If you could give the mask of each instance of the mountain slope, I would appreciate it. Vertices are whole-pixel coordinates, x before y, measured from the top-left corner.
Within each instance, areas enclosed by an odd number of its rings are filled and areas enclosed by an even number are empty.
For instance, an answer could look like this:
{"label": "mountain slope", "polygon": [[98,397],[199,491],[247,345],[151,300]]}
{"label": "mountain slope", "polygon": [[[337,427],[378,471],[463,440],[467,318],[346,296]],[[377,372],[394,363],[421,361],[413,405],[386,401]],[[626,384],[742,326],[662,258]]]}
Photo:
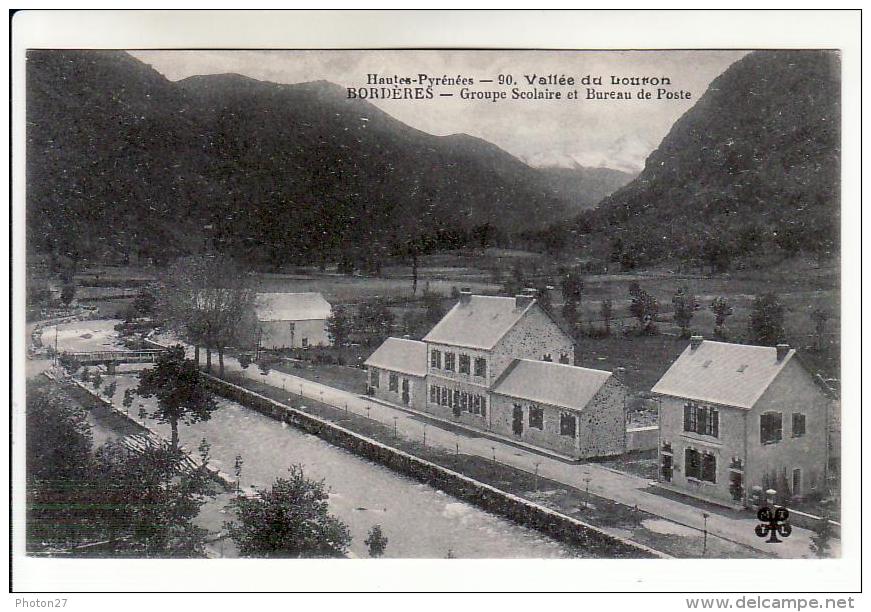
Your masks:
{"label": "mountain slope", "polygon": [[821,51],[761,51],[746,55],[711,83],[707,92],[675,125],[648,159],[640,176],[604,200],[592,219],[594,231],[611,239],[615,258],[630,266],[676,257],[687,259],[703,258],[722,268],[735,255],[776,247],[790,253],[802,250],[819,253],[831,249],[837,238],[840,201],[840,68],[837,53]]}
{"label": "mountain slope", "polygon": [[209,199],[211,182],[197,171],[205,165],[191,120],[176,112],[181,99],[165,77],[123,53],[83,51],[48,52],[32,50],[27,57],[27,228],[29,242],[46,251],[76,256],[108,252],[127,252],[149,234],[148,244],[165,245],[182,242],[195,222],[188,201]]}
{"label": "mountain slope", "polygon": [[595,168],[576,165],[572,167],[542,167],[536,168],[543,180],[549,185],[553,195],[567,204],[573,212],[577,213],[588,209],[594,208],[605,198],[631,181],[635,175],[625,172],[608,168]]}
{"label": "mountain slope", "polygon": [[569,218],[575,211],[542,174],[490,143],[464,135],[437,137],[411,128],[364,101],[347,99],[342,88],[323,81],[294,85],[268,83],[237,75],[197,76],[174,83],[125,53],[112,51],[31,51],[28,55],[27,88],[27,203],[29,240],[40,249],[80,257],[102,257],[134,252],[161,259],[201,249],[207,242],[264,265],[332,257],[345,250],[366,253],[393,249],[418,236],[451,236],[485,224],[504,232],[540,227]]}

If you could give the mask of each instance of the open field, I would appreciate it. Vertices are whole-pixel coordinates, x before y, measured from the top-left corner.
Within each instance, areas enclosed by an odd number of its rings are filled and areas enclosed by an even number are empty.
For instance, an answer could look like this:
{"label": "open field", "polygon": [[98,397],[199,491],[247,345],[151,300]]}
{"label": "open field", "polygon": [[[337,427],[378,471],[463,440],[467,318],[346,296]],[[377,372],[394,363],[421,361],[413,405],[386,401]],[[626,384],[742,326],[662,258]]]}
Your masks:
{"label": "open field", "polygon": [[[368,299],[381,298],[414,298],[411,274],[392,277],[362,277],[312,273],[311,275],[259,274],[257,278],[260,290],[267,292],[321,292],[330,303],[354,303]],[[497,291],[499,287],[493,283],[471,280],[459,274],[457,278],[442,279],[426,276],[426,269],[419,272],[418,296],[427,291],[449,296],[454,287],[470,287],[476,293],[492,293]]]}
{"label": "open field", "polygon": [[[623,367],[625,380],[634,391],[647,391],[686,345],[671,319],[671,298],[678,287],[685,287],[696,296],[700,306],[691,323],[692,332],[713,338],[714,316],[708,307],[714,298],[722,296],[732,305],[733,313],[726,322],[730,340],[749,342],[748,326],[753,297],[773,291],[784,305],[787,342],[799,349],[804,362],[815,371],[836,382],[839,377],[840,323],[840,271],[837,261],[820,267],[813,262],[797,258],[778,262],[767,268],[706,276],[693,271],[680,272],[664,267],[642,271],[587,275],[579,314],[583,332],[602,330],[601,302],[610,299],[614,307],[610,336],[601,339],[580,335],[577,352],[579,365],[610,370]],[[510,276],[515,266],[521,266],[528,279],[550,282],[555,288],[552,294],[555,315],[560,318],[563,300],[559,287],[558,265],[537,254],[497,249],[444,252],[421,257],[417,295],[412,294],[412,273],[410,265],[386,265],[381,277],[345,276],[310,268],[297,268],[285,274],[255,274],[261,291],[320,292],[332,303],[358,303],[373,299],[387,299],[398,324],[393,333],[421,335],[427,330],[404,330],[400,325],[405,314],[422,314],[420,297],[426,290],[443,295],[445,307],[450,307],[453,288],[470,287],[474,293],[497,294],[501,288],[494,278]],[[661,309],[657,322],[660,335],[646,338],[623,334],[636,324],[629,314],[628,287],[634,281],[658,300]],[[84,271],[80,277],[98,280],[99,287],[81,288],[81,296],[113,291],[109,281],[117,281],[117,288],[131,292],[131,286],[159,275],[154,269],[110,267]],[[819,307],[828,310],[831,316],[826,325],[822,350],[815,350],[816,336],[811,313]],[[129,305],[130,298],[92,301],[104,317],[115,317]]]}

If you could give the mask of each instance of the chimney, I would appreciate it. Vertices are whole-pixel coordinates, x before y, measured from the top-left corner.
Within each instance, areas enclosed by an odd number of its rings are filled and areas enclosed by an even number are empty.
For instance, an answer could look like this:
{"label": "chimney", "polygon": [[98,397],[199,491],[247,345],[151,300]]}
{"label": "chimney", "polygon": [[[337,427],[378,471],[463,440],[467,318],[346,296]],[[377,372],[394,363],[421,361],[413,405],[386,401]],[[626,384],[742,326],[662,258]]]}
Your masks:
{"label": "chimney", "polygon": [[691,350],[695,351],[700,346],[704,339],[702,335],[694,335],[690,337],[690,344]]}
{"label": "chimney", "polygon": [[790,345],[785,343],[781,343],[776,345],[777,357],[778,362],[782,361],[788,353],[790,349]]}
{"label": "chimney", "polygon": [[460,300],[460,304],[464,305],[468,305],[470,303],[472,294],[470,288],[464,287],[459,292]]}

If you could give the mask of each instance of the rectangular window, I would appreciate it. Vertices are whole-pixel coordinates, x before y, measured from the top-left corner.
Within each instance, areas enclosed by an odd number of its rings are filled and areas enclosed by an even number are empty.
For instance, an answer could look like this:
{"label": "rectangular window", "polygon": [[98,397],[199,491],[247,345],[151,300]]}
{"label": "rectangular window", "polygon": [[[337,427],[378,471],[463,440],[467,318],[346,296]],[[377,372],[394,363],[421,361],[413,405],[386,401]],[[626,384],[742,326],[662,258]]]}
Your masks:
{"label": "rectangular window", "polygon": [[486,407],[487,403],[486,396],[480,396],[481,402],[480,414],[482,417],[486,417]]}
{"label": "rectangular window", "polygon": [[460,397],[460,406],[461,410],[470,411],[468,399],[469,399],[467,392],[461,392]]}
{"label": "rectangular window", "polygon": [[689,432],[695,432],[697,428],[697,415],[695,405],[691,403],[686,403],[684,406],[684,431]]}
{"label": "rectangular window", "polygon": [[687,402],[684,407],[684,431],[715,437],[719,437],[719,412],[717,408],[708,406],[701,406],[691,402]]}
{"label": "rectangular window", "polygon": [[670,454],[665,454],[665,453],[661,455],[661,471],[662,479],[666,482],[671,482],[673,474],[673,456]]}
{"label": "rectangular window", "polygon": [[389,391],[394,392],[398,392],[398,375],[395,373],[390,373],[389,378]]}
{"label": "rectangular window", "polygon": [[686,478],[690,478],[701,479],[701,461],[700,454],[694,449],[687,448],[685,451],[685,474]]}
{"label": "rectangular window", "polygon": [[480,357],[475,359],[474,368],[474,375],[477,377],[486,377],[486,359]]}
{"label": "rectangular window", "polygon": [[702,466],[701,479],[712,483],[716,483],[716,457],[712,454],[706,453],[702,455]]}
{"label": "rectangular window", "polygon": [[453,393],[453,406],[460,406],[460,391],[458,390],[454,390]]}
{"label": "rectangular window", "polygon": [[430,403],[437,404],[438,402],[438,387],[432,384],[429,389],[429,393]]}
{"label": "rectangular window", "polygon": [[378,388],[380,383],[380,378],[379,371],[373,367],[370,371],[370,383],[373,388]]}
{"label": "rectangular window", "polygon": [[461,354],[459,356],[459,373],[464,374],[470,374],[471,364],[471,360],[469,355]]}
{"label": "rectangular window", "polygon": [[303,337],[305,338],[302,338],[302,346],[303,348],[307,348],[309,345],[309,341],[307,337]]}
{"label": "rectangular window", "polygon": [[779,442],[782,438],[782,413],[773,413],[760,414],[760,440],[762,444],[767,444]]}
{"label": "rectangular window", "polygon": [[798,413],[793,413],[792,418],[792,437],[800,437],[805,435],[806,431],[806,418],[804,414]]}
{"label": "rectangular window", "polygon": [[469,412],[476,415],[484,416],[484,399],[482,396],[475,394],[469,394],[468,398],[469,406]]}
{"label": "rectangular window", "polygon": [[449,390],[443,387],[440,388],[441,394],[441,400],[440,402],[442,406],[448,406],[449,402],[450,396]]}
{"label": "rectangular window", "polygon": [[431,352],[431,363],[430,361],[431,368],[440,369],[441,367],[441,351],[433,349]]}
{"label": "rectangular window", "polygon": [[529,406],[529,416],[528,420],[530,428],[535,428],[541,430],[543,429],[543,408],[534,406]]}
{"label": "rectangular window", "polygon": [[575,415],[568,413],[562,413],[560,417],[560,435],[565,436],[575,437],[577,428]]}
{"label": "rectangular window", "polygon": [[447,371],[455,371],[455,359],[456,357],[454,353],[446,352],[444,355],[444,369]]}

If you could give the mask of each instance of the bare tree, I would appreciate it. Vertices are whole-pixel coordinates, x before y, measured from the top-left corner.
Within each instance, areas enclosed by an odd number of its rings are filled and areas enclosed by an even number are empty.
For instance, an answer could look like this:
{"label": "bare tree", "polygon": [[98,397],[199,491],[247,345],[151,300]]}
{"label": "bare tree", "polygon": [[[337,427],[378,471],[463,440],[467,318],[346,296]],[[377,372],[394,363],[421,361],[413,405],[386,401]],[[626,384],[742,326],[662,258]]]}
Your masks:
{"label": "bare tree", "polygon": [[199,364],[199,347],[206,348],[206,367],[211,372],[211,351],[217,351],[219,360],[219,375],[224,375],[224,352],[227,347],[245,345],[252,343],[256,328],[255,304],[256,290],[249,276],[230,259],[218,254],[183,258],[174,264],[165,276],[161,293],[161,306],[167,319],[195,348],[195,361]]}

